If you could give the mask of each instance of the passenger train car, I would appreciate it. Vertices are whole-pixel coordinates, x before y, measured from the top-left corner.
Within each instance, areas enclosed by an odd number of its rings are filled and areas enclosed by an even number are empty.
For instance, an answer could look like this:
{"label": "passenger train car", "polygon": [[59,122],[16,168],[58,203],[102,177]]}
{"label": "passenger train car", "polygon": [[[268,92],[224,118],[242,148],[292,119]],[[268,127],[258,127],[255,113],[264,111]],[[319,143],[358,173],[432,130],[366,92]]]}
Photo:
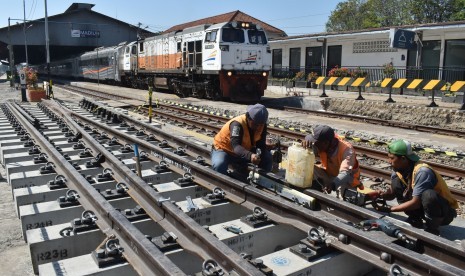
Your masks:
{"label": "passenger train car", "polygon": [[[242,102],[259,100],[263,95],[267,85],[268,74],[271,69],[271,53],[265,32],[259,25],[243,22],[227,22],[213,25],[201,25],[174,32],[147,38],[137,42],[123,43],[113,47],[98,48],[93,51],[85,53],[77,57],[51,63],[51,75],[56,76],[95,80],[112,83],[119,83],[133,87],[145,88],[149,85],[159,89],[168,89],[183,97],[192,96],[201,98],[216,99],[227,98],[233,101],[238,101]],[[41,66],[40,73],[45,73],[45,67]]]}

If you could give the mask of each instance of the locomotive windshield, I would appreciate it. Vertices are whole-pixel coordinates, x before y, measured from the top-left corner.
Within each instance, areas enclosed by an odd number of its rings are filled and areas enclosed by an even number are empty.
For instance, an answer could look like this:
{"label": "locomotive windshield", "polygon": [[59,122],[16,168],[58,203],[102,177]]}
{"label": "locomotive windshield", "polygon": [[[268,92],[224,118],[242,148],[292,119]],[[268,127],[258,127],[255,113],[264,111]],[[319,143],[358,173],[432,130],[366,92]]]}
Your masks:
{"label": "locomotive windshield", "polygon": [[266,36],[264,32],[263,31],[253,30],[248,30],[248,35],[249,43],[254,44],[267,44]]}
{"label": "locomotive windshield", "polygon": [[222,31],[222,41],[225,42],[229,42],[244,43],[245,41],[244,31],[241,29],[228,28],[224,28]]}
{"label": "locomotive windshield", "polygon": [[208,32],[206,33],[205,42],[216,42],[217,36],[217,30],[212,30],[214,31]]}

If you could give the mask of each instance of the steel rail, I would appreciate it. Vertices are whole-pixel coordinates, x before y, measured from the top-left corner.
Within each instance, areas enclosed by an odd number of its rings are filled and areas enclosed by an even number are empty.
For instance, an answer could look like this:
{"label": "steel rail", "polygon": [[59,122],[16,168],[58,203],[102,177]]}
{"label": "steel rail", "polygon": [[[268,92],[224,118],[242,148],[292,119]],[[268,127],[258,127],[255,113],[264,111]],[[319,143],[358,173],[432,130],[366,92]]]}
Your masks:
{"label": "steel rail", "polygon": [[48,156],[55,165],[55,169],[58,174],[66,175],[69,181],[67,183],[70,189],[76,190],[80,196],[79,201],[84,209],[93,211],[99,217],[95,224],[108,236],[115,235],[119,240],[125,251],[123,253],[126,260],[131,263],[136,270],[143,275],[148,275],[155,272],[164,275],[186,275],[152,243],[124,216],[106,201],[102,196],[40,133],[26,120],[21,115],[16,109],[15,104],[7,103],[7,105],[35,141],[43,150],[47,151]]}
{"label": "steel rail", "polygon": [[[126,167],[121,168],[122,162],[109,152],[73,120],[68,114],[94,125],[100,129],[104,129],[108,133],[115,133],[116,131],[110,127],[96,122],[86,117],[71,111],[65,112],[55,106],[48,104],[54,110],[61,113],[69,125],[77,132],[82,133],[83,139],[96,152],[100,152],[105,156],[105,160],[114,168],[118,169],[115,173],[121,181],[123,181],[131,188],[127,191],[136,202],[146,211],[149,216],[161,225],[164,229],[168,229],[178,234],[178,241],[180,245],[186,248],[190,248],[192,252],[201,256],[205,259],[216,259],[221,265],[227,269],[235,271],[241,275],[261,275],[261,272],[223,243],[217,239],[213,237],[211,233],[198,224],[175,205],[163,197],[138,176]],[[119,133],[125,140],[138,143],[141,148],[159,151],[163,154],[170,156],[176,156],[175,154],[161,148],[157,148],[152,144],[146,141],[138,139],[134,141],[129,134]],[[161,161],[161,159],[157,159],[153,161]],[[208,249],[203,249],[206,245]]]}
{"label": "steel rail", "polygon": [[[198,183],[202,185],[201,179],[206,183],[211,183],[205,187],[211,189],[213,184],[222,188],[230,195],[231,193],[243,199],[261,206],[265,209],[275,213],[275,217],[298,218],[300,222],[324,226],[336,233],[341,233],[365,246],[372,247],[374,252],[387,252],[393,255],[398,263],[418,272],[449,275],[465,273],[462,266],[457,267],[443,262],[444,256],[453,259],[459,259],[460,264],[463,265],[462,259],[465,255],[453,242],[442,239],[438,242],[437,237],[430,234],[417,232],[410,227],[401,227],[402,229],[411,228],[405,232],[412,232],[428,246],[437,242],[442,246],[441,255],[436,258],[411,251],[393,243],[391,238],[376,233],[357,231],[340,217],[333,216],[327,212],[312,211],[283,199],[267,193],[250,185],[245,185],[227,176],[219,175],[213,171],[163,149],[158,148],[151,144],[138,138],[115,132],[120,137],[124,136],[127,142],[137,143],[162,160],[169,160],[173,164],[178,164],[171,169],[183,172],[187,167]],[[355,208],[362,214],[365,219],[378,218],[380,214],[353,205],[338,208],[351,213]],[[379,254],[372,254],[371,262],[376,263],[380,268],[385,268],[385,264],[379,260]],[[78,114],[73,115],[91,124],[95,124],[94,120]],[[112,127],[104,126],[104,132],[113,133]],[[331,200],[331,197],[320,194],[327,200]],[[335,247],[344,250],[338,247],[343,245],[336,243]]]}
{"label": "steel rail", "polygon": [[[422,161],[434,168],[442,175],[453,178],[457,176],[465,175],[465,170],[461,168],[430,161]],[[389,171],[373,167],[368,165],[360,164],[362,174],[366,176],[379,177],[385,179],[389,184],[391,172]],[[354,147],[358,153],[374,159],[387,159],[387,153],[376,149],[354,145]],[[291,136],[295,139],[302,140],[305,138],[304,134],[278,128],[269,127],[268,129],[270,133],[277,134],[281,136]],[[205,149],[183,140],[173,138],[178,145],[185,146],[187,150],[195,149],[196,154],[202,155],[208,160],[209,152],[205,152]],[[119,116],[141,127],[151,129],[150,131],[159,132],[165,140],[167,134],[162,131],[135,119],[125,115],[121,115]],[[197,120],[186,118],[181,119],[195,125],[207,128],[213,131],[217,131],[221,128],[210,123],[205,123]],[[465,190],[449,187],[451,192],[456,198],[456,200],[465,201]],[[193,111],[195,114],[204,115],[210,118],[216,118],[218,122],[228,120],[223,117],[206,113],[199,111]],[[157,110],[156,113],[162,116],[179,121],[179,117],[175,115]],[[188,114],[185,109],[177,107],[173,107],[177,110],[181,110],[183,113]],[[281,148],[286,148],[286,144],[281,144]],[[167,105],[167,107],[172,107],[171,105]]]}
{"label": "steel rail", "polygon": [[[451,166],[426,160],[421,161],[429,165],[442,175],[453,178],[465,175],[465,169],[463,168]],[[357,146],[359,145],[353,145],[353,146],[357,153],[375,159],[387,159],[387,152],[367,147]],[[268,132],[275,135],[282,136],[298,140],[302,140],[305,138],[305,134],[279,128],[280,127],[268,127]],[[361,165],[362,173],[390,179],[390,172],[378,169],[365,165]],[[229,119],[215,115],[200,112],[200,111],[187,110],[177,107],[173,107],[170,105],[166,105],[167,107],[179,110],[186,114],[191,113],[197,114],[201,116],[206,116],[209,118],[214,118],[218,121],[224,122]],[[200,125],[213,131],[219,131],[220,127],[215,126],[211,124],[201,122],[197,120],[186,118],[181,119],[195,125]],[[450,190],[459,200],[465,201],[465,191],[451,187]],[[156,109],[156,113],[160,115],[165,116],[174,120],[179,120],[179,117],[175,115],[160,111]],[[286,147],[283,143],[282,147]]]}

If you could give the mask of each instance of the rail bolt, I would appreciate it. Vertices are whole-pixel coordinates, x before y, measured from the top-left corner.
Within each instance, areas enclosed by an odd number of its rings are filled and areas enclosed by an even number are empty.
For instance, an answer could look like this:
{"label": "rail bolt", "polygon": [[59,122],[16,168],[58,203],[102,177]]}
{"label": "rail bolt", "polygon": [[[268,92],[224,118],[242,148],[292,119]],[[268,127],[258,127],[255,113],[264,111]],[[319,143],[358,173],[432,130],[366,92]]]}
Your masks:
{"label": "rail bolt", "polygon": [[387,263],[392,263],[392,255],[386,252],[381,252],[380,257],[380,259]]}
{"label": "rail bolt", "polygon": [[349,244],[350,243],[350,239],[347,235],[343,234],[341,234],[338,236],[338,240],[345,244]]}

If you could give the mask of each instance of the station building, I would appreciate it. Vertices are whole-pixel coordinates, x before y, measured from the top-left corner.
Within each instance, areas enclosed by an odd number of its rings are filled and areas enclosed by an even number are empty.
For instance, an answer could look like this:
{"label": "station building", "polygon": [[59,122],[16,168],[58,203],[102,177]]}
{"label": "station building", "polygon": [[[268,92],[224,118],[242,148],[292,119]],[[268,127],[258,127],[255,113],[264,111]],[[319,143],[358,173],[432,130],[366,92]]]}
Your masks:
{"label": "station building", "polygon": [[[152,33],[127,23],[93,11],[94,4],[74,3],[63,13],[48,17],[49,29],[49,42],[50,56],[51,60],[58,60],[103,46],[113,46],[125,41],[136,41],[138,35],[143,36],[150,36]],[[0,59],[9,59],[7,45],[13,45],[14,60],[14,64],[26,62],[26,57],[25,44],[27,45],[28,61],[31,64],[40,64],[46,62],[45,34],[45,18],[35,20],[27,21],[26,26],[26,34],[24,34],[23,28],[23,24],[15,24],[10,26],[10,30],[6,27],[0,29]]]}
{"label": "station building", "polygon": [[415,78],[442,79],[450,82],[458,80],[465,80],[465,21],[453,22],[396,27],[396,29],[411,31],[415,32],[413,49],[402,49],[390,47],[390,33],[392,28],[380,28],[346,32],[310,34],[306,35],[277,38],[270,40],[270,46],[272,51],[273,68],[272,77],[286,76],[286,72],[295,73],[301,71],[318,73],[320,76],[326,74],[335,66],[355,69],[360,68],[368,72],[372,80],[383,79],[383,69],[385,64],[392,64],[396,70],[395,78]]}

